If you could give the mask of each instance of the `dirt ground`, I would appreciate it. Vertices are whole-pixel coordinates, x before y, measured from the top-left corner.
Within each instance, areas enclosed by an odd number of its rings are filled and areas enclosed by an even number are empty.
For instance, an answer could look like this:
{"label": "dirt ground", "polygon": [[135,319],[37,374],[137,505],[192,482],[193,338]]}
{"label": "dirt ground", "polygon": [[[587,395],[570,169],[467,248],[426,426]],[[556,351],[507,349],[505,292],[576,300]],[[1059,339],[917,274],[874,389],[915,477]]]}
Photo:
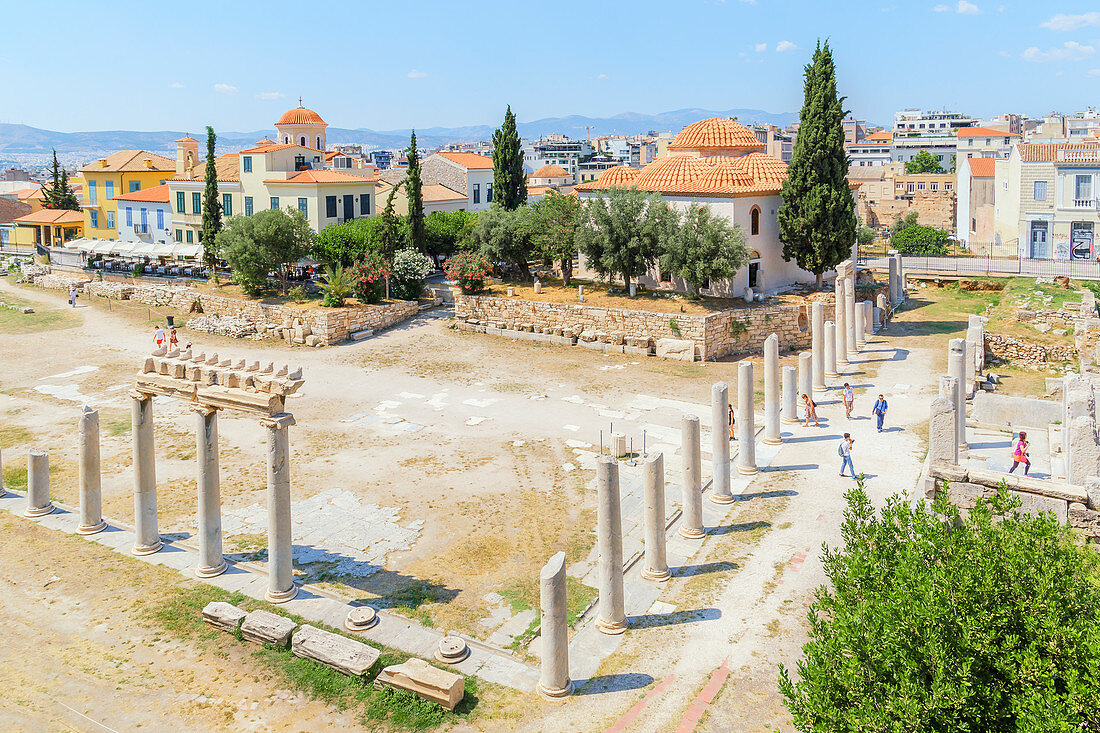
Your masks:
{"label": "dirt ground", "polygon": [[[200,352],[304,366],[306,385],[289,406],[298,422],[291,430],[293,495],[296,502],[337,490],[340,507],[386,516],[391,537],[362,539],[369,557],[349,573],[324,563],[306,565],[309,579],[431,624],[486,638],[495,596],[516,597],[552,553],[565,548],[571,562],[586,556],[593,542],[594,498],[573,451],[581,444],[590,449],[614,429],[651,427],[629,407],[638,398],[706,405],[713,381],[735,384],[737,362],[679,363],[539,345],[453,330],[443,312],[432,312],[359,344],[321,349],[292,348],[278,342],[235,340],[182,331]],[[793,666],[805,634],[802,623],[814,588],[824,580],[819,560],[821,542],[838,540],[844,482],[831,473],[837,418],[822,400],[823,429],[794,427],[772,470],[755,479],[751,496],[736,507],[732,527],[709,538],[697,573],[673,578],[661,599],[676,608],[720,611],[707,621],[631,630],[598,673],[612,683],[608,694],[579,694],[566,705],[531,701],[524,720],[500,728],[585,731],[605,728],[642,706],[626,730],[673,730],[686,718],[710,679],[717,686],[698,725],[711,730],[791,730],[775,681],[779,661]],[[44,327],[0,328],[0,448],[4,449],[6,483],[19,489],[21,455],[31,446],[49,449],[55,497],[75,503],[76,420],[81,401],[101,410],[105,515],[126,520],[133,511],[127,385],[142,356],[151,349],[150,324],[164,313],[83,303],[73,312],[65,308],[63,295],[24,289],[0,279],[0,297],[15,293],[52,318]],[[158,580],[100,579],[71,552],[49,551],[30,532],[14,558],[3,552],[3,574],[22,589],[0,599],[21,622],[30,606],[42,614],[5,653],[38,660],[52,687],[6,664],[8,688],[24,690],[10,720],[63,714],[31,692],[45,690],[62,701],[85,695],[87,716],[131,715],[112,727],[125,730],[180,711],[165,702],[180,694],[171,677],[153,680],[139,626],[125,611],[126,599],[155,587]],[[879,500],[910,485],[923,452],[926,385],[934,384],[949,326],[889,338],[851,375],[861,401],[877,389],[896,398],[899,432],[876,438],[866,417],[853,425],[862,440],[890,442],[856,466],[872,475],[869,491]],[[194,415],[168,400],[155,402],[160,532],[185,537],[194,530]],[[223,414],[220,419],[223,514],[230,517],[263,508],[265,483],[263,433],[255,422]],[[230,729],[261,728],[288,705],[260,682],[247,692],[247,659],[217,682],[233,693],[194,693],[232,701],[201,717],[164,720],[164,727]],[[86,642],[74,630],[101,628],[94,637],[128,673],[120,690],[157,690],[124,711],[110,711],[112,679],[97,655],[76,657]],[[202,651],[167,638],[184,650],[169,655],[183,679],[204,681],[213,663]],[[286,715],[309,729],[355,725],[311,703]],[[263,553],[263,534],[227,531],[226,553]],[[70,656],[91,670],[82,676],[65,672]],[[218,719],[239,700],[249,701],[230,718]]]}

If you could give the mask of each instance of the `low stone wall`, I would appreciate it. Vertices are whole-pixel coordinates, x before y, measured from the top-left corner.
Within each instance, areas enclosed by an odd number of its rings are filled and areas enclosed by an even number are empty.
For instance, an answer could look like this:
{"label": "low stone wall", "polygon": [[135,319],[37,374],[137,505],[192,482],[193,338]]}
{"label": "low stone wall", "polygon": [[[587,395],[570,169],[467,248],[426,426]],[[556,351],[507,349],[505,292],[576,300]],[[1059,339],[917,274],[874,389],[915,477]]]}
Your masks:
{"label": "low stone wall", "polygon": [[1045,364],[1071,362],[1078,360],[1078,351],[1075,347],[1066,345],[1050,345],[1034,343],[1015,337],[986,333],[984,339],[985,350],[997,358],[1035,368],[1042,368]]}
{"label": "low stone wall", "polygon": [[1017,429],[1022,427],[1046,429],[1049,424],[1060,422],[1062,418],[1062,405],[1057,401],[992,394],[978,390],[974,394],[971,415],[975,421],[1000,426]]}
{"label": "low stone wall", "polygon": [[[662,340],[695,342],[695,359],[713,360],[720,357],[759,350],[769,334],[777,333],[782,348],[792,350],[809,348],[810,342],[810,305],[763,305],[758,307],[723,311],[704,315],[693,315],[598,307],[581,304],[566,304],[491,296],[464,295],[455,293],[455,319],[465,324],[462,328],[503,335],[526,333],[560,337],[560,343],[604,345],[637,349],[626,353],[652,352]],[[832,297],[824,293],[819,296],[825,306],[825,319],[833,319]]]}

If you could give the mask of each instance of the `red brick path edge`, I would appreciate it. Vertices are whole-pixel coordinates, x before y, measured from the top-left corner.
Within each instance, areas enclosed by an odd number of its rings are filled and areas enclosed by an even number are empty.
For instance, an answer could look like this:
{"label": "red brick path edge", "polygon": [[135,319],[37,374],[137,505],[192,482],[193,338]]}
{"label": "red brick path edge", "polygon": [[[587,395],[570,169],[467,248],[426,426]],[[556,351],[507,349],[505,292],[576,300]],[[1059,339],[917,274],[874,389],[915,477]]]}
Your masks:
{"label": "red brick path edge", "polygon": [[713,672],[709,680],[688,707],[683,719],[676,729],[676,733],[691,733],[696,727],[704,714],[718,693],[728,677],[730,672],[727,659],[722,665]]}
{"label": "red brick path edge", "polygon": [[675,679],[675,675],[671,674],[661,682],[625,713],[621,718],[608,728],[606,729],[605,733],[622,733],[627,730],[630,725],[635,722],[643,711],[657,695],[661,694],[664,690],[668,688]]}

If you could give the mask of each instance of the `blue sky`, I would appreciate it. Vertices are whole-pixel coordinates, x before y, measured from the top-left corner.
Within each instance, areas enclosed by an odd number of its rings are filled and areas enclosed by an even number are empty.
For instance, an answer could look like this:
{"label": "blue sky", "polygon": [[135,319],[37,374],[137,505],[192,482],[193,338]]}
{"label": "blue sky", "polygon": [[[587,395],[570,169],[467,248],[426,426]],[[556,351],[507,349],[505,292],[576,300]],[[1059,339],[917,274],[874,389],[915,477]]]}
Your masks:
{"label": "blue sky", "polygon": [[300,96],[333,126],[380,129],[496,123],[509,102],[522,120],[569,114],[605,116],[627,111],[653,113],[688,107],[713,109],[746,108],[798,112],[802,96],[801,70],[818,37],[829,37],[837,57],[840,85],[857,117],[888,124],[896,108],[949,108],[983,117],[1009,110],[1038,115],[1055,109],[1068,112],[1100,103],[1100,6],[1096,1],[894,0],[870,3],[827,0],[729,0],[501,2],[284,2],[69,2],[32,3],[1,0],[6,33],[0,48],[0,120],[64,131],[118,129],[249,130],[265,129]]}

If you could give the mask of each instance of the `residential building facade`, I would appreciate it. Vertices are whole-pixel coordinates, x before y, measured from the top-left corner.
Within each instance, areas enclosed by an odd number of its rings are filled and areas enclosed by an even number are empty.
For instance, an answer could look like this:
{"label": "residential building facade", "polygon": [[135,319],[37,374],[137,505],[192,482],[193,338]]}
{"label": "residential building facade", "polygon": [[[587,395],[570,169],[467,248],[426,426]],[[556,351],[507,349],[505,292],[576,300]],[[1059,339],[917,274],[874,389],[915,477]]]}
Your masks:
{"label": "residential building facade", "polygon": [[[421,162],[421,175],[423,202],[425,213],[436,211],[480,211],[490,208],[493,200],[493,162],[491,158],[473,153],[444,151],[425,157]],[[407,214],[408,202],[402,182],[407,174],[407,169],[392,169],[381,173],[377,196],[384,204],[395,185],[398,189],[394,196],[394,210],[401,215]]]}
{"label": "residential building facade", "polygon": [[170,204],[169,184],[163,184],[154,187],[120,195],[115,198],[118,214],[117,224],[119,240],[160,244],[170,244],[173,240],[172,218],[173,212]]}
{"label": "residential building facade", "polygon": [[1007,158],[1011,151],[1012,147],[1020,141],[1021,137],[1018,133],[1007,132],[985,127],[968,127],[959,129],[957,133],[957,159],[968,158]]}
{"label": "residential building facade", "polygon": [[160,185],[173,175],[176,165],[171,159],[143,150],[124,150],[112,154],[80,169],[83,179],[83,200],[84,218],[82,227],[85,237],[104,239],[118,239],[116,196]]}

